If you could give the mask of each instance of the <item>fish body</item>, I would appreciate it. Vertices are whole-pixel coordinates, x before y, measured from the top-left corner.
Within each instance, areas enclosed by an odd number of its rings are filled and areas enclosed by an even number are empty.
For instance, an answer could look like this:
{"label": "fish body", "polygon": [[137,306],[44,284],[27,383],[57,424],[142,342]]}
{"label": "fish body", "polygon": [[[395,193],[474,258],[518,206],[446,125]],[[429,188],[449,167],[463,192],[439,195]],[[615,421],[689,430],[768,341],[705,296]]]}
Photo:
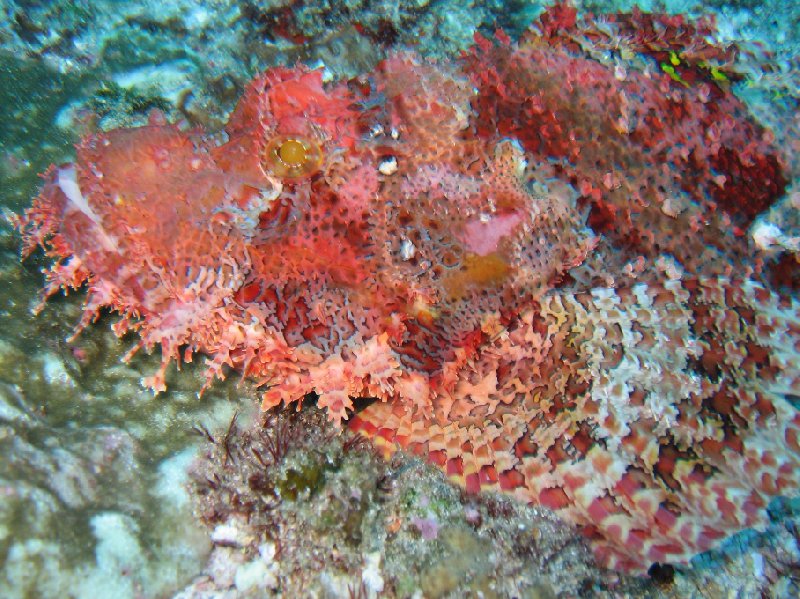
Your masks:
{"label": "fish body", "polygon": [[[640,572],[655,562],[684,563],[737,530],[766,523],[769,497],[797,494],[800,418],[789,400],[800,395],[798,302],[774,287],[742,232],[783,193],[786,183],[780,153],[719,78],[706,77],[689,59],[667,73],[652,69],[654,54],[675,50],[629,36],[624,68],[601,51],[611,28],[623,33],[639,15],[591,30],[558,5],[518,42],[477,37],[474,49],[450,66],[399,53],[353,81],[323,84],[321,72],[303,67],[273,69],[253,80],[227,124],[223,140],[163,123],[91,134],[79,143],[74,164],[51,168],[34,206],[17,219],[27,253],[42,245],[52,257],[45,296],[64,288],[88,288],[80,331],[108,307],[121,315],[116,332],[136,331],[140,348],[161,350],[162,367],[144,383],[161,392],[169,363],[206,355],[208,384],[232,367],[264,386],[263,408],[290,404],[313,392],[332,420],[348,424],[390,450],[402,446],[428,458],[472,491],[496,489],[555,510],[587,532],[603,565]],[[674,41],[703,33],[684,22],[669,21]],[[353,398],[378,400],[353,416]]]}

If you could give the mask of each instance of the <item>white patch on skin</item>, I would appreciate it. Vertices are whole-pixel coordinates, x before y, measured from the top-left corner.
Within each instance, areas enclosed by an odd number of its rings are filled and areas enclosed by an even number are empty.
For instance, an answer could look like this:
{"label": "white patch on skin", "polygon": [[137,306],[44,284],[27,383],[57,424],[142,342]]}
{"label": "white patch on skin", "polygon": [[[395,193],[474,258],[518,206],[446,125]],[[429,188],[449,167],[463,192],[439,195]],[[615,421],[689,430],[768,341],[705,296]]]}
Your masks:
{"label": "white patch on skin", "polygon": [[404,238],[401,243],[400,253],[401,259],[405,261],[409,260],[415,256],[416,249],[413,243],[408,239]]}
{"label": "white patch on skin", "polygon": [[398,164],[396,159],[393,155],[389,157],[385,158],[379,163],[378,169],[380,173],[388,177],[398,171]]}
{"label": "white patch on skin", "polygon": [[758,220],[753,226],[751,230],[751,237],[758,248],[763,251],[788,250],[794,252],[800,251],[800,238],[796,237],[787,237],[783,231],[775,224],[762,220]]}
{"label": "white patch on skin", "polygon": [[57,170],[56,183],[64,194],[72,208],[77,210],[89,218],[96,226],[99,240],[105,250],[119,253],[118,245],[115,239],[106,233],[103,227],[102,221],[98,214],[94,211],[82,193],[78,184],[76,171],[73,164]]}

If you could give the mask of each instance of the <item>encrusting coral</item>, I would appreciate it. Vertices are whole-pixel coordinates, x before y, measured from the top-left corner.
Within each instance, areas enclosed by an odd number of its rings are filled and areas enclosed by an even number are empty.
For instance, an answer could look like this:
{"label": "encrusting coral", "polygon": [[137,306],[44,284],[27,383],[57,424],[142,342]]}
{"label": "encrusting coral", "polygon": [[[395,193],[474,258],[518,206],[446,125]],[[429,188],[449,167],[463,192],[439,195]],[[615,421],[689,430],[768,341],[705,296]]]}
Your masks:
{"label": "encrusting coral", "polygon": [[[395,54],[367,76],[324,86],[320,70],[274,68],[252,82],[226,126],[227,141],[216,146],[205,134],[154,121],[148,127],[91,134],[80,143],[74,164],[51,168],[40,196],[18,222],[26,253],[42,245],[53,259],[45,295],[85,285],[88,291],[81,330],[106,307],[121,313],[116,332],[137,331],[139,348],[161,347],[163,367],[145,383],[159,392],[169,362],[209,356],[208,383],[232,366],[264,385],[264,408],[298,401],[312,391],[334,422],[344,421],[388,447],[404,446],[428,457],[472,490],[495,487],[554,509],[590,534],[601,564],[639,572],[654,562],[682,563],[740,529],[765,523],[768,498],[798,492],[800,416],[789,401],[800,394],[800,320],[797,302],[772,284],[771,265],[754,256],[746,228],[785,191],[787,159],[729,90],[734,50],[705,42],[710,23],[639,13],[580,22],[569,4],[552,6],[516,44],[500,31],[492,41],[477,35],[474,47],[453,65],[433,64],[410,54]],[[356,396],[379,400],[353,416]]]}

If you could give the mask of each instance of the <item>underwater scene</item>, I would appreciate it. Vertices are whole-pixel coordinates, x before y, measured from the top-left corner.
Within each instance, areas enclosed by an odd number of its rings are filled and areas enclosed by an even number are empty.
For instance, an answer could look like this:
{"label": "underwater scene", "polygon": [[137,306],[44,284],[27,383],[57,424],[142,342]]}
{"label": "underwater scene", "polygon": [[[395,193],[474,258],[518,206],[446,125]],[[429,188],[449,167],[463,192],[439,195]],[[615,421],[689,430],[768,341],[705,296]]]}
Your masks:
{"label": "underwater scene", "polygon": [[175,0],[0,0],[0,598],[197,598],[788,598],[800,594],[800,3],[739,0],[510,0]]}

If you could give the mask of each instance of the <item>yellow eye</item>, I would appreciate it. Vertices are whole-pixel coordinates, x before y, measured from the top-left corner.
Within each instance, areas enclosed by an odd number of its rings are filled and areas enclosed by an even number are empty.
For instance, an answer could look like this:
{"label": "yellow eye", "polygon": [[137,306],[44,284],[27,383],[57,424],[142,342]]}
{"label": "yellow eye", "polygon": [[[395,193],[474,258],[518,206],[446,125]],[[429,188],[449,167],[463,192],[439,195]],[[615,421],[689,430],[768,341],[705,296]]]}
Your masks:
{"label": "yellow eye", "polygon": [[278,150],[278,154],[282,162],[291,167],[300,167],[306,162],[307,156],[305,148],[301,142],[297,140],[291,139],[282,143]]}
{"label": "yellow eye", "polygon": [[268,143],[262,158],[262,167],[269,173],[280,178],[301,178],[308,177],[318,172],[322,164],[323,156],[321,148],[315,141],[296,135],[282,135],[274,138]]}

